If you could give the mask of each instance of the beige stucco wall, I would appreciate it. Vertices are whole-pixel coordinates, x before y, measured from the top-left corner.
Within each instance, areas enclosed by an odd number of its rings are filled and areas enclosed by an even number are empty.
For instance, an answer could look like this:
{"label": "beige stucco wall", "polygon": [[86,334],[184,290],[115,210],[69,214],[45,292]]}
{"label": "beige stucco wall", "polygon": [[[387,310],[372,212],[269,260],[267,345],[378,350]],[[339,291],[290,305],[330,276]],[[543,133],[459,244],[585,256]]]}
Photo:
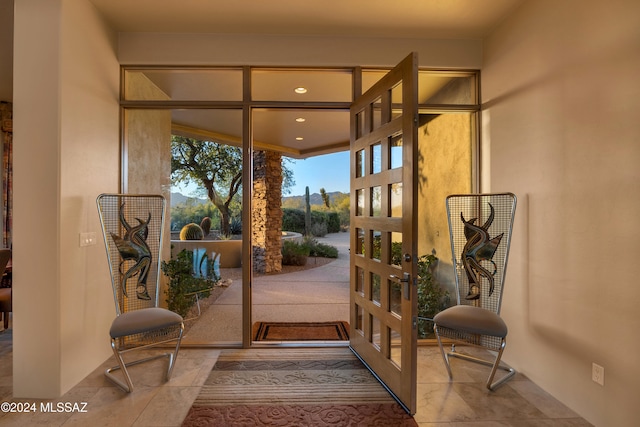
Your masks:
{"label": "beige stucco wall", "polygon": [[[171,174],[171,110],[133,109],[126,109],[124,113],[124,141],[126,149],[124,151],[123,192],[130,194],[162,194],[166,200],[166,215],[164,227],[164,236],[161,259],[166,260],[171,256],[170,228]],[[127,85],[126,90],[127,96],[133,99],[156,100],[166,100],[170,97],[162,91],[142,73],[129,73],[126,81]],[[159,304],[166,307],[166,295],[167,282],[166,277],[160,273]]]}
{"label": "beige stucco wall", "polygon": [[421,122],[425,122],[418,130],[419,156],[419,166],[420,173],[418,191],[419,202],[418,209],[418,247],[419,255],[427,255],[434,252],[439,259],[436,272],[438,283],[450,292],[452,303],[455,303],[455,280],[453,272],[445,199],[449,195],[472,192],[472,148],[475,143],[475,138],[472,132],[472,116],[468,112],[443,114],[421,115]]}
{"label": "beige stucco wall", "polygon": [[[88,1],[22,0],[15,3],[14,98],[14,180],[13,311],[13,396],[18,397],[57,397],[77,383],[109,356],[108,328],[115,313],[104,247],[102,243],[95,199],[100,192],[116,192],[118,188],[119,155],[118,66],[115,54],[115,38]],[[79,247],[80,232],[98,232],[98,245]]]}
{"label": "beige stucco wall", "polygon": [[[484,142],[491,169],[486,170],[485,190],[516,192],[519,198],[502,313],[510,328],[505,360],[596,426],[635,426],[640,418],[640,375],[638,331],[640,327],[640,293],[636,292],[640,205],[640,128],[637,123],[640,116],[640,24],[640,3],[635,0],[598,1],[594,0],[535,0],[526,2],[486,40],[482,78]],[[592,361],[606,368],[604,388],[591,380]]]}

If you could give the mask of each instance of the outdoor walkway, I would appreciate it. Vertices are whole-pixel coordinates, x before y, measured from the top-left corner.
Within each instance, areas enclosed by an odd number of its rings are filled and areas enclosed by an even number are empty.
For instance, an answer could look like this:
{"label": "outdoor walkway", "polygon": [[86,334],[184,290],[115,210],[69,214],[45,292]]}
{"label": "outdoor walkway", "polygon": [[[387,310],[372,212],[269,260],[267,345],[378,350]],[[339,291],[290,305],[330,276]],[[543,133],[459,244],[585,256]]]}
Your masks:
{"label": "outdoor walkway", "polygon": [[[338,258],[323,266],[287,274],[277,274],[254,277],[252,297],[253,306],[252,321],[296,322],[349,321],[349,233],[333,233],[321,238],[316,238],[319,242],[331,245],[337,248],[339,253]],[[232,284],[200,317],[183,338],[183,344],[196,344],[241,342],[242,310],[241,302],[242,292],[242,279],[235,279]]]}

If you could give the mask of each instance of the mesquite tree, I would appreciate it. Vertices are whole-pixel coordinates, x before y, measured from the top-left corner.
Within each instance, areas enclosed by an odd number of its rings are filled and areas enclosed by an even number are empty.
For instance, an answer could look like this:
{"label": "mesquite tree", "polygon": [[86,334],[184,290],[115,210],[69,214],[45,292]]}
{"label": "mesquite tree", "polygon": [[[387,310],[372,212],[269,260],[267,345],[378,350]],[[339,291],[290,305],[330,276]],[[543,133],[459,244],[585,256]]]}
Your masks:
{"label": "mesquite tree", "polygon": [[230,206],[234,196],[242,189],[242,152],[240,148],[220,143],[173,135],[171,147],[172,153],[171,167],[172,173],[171,177],[173,185],[181,183],[187,184],[191,182],[205,189],[208,199],[219,209],[221,220],[221,232],[225,235],[230,235],[230,221],[231,217]]}
{"label": "mesquite tree", "polygon": [[[242,152],[241,148],[217,142],[172,135],[171,148],[172,152],[171,169],[172,184],[188,184],[192,182],[202,189],[213,204],[220,211],[221,233],[228,236],[231,230],[231,208],[235,197],[242,188]],[[287,158],[282,159],[282,172],[283,178],[282,193],[286,194],[295,183],[292,170],[286,166],[294,160]]]}

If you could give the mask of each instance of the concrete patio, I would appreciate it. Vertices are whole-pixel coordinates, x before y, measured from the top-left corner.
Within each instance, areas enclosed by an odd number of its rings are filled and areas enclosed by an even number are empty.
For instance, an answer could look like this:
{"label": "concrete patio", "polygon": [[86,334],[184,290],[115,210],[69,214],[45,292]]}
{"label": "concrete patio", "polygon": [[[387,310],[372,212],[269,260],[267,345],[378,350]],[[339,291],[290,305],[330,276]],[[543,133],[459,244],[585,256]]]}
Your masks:
{"label": "concrete patio", "polygon": [[[319,242],[334,246],[338,249],[338,258],[325,265],[292,273],[257,276],[253,278],[253,304],[252,321],[279,321],[283,322],[302,321],[349,321],[349,233],[333,233],[321,238],[316,238]],[[204,310],[199,318],[189,321],[194,323],[184,337],[182,342],[186,345],[241,342],[242,310],[241,300],[242,296],[242,278],[237,278],[214,303]]]}

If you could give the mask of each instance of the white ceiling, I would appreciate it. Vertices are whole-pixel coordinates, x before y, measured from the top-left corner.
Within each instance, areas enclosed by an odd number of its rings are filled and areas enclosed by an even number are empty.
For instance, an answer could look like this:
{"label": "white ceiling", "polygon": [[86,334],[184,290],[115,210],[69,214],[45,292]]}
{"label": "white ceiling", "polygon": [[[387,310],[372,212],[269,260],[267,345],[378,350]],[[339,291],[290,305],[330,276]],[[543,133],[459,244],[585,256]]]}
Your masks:
{"label": "white ceiling", "polygon": [[168,32],[215,33],[294,34],[379,37],[479,39],[485,36],[523,0],[234,0],[175,0],[171,1],[145,0],[90,0],[107,19],[114,28],[122,32]]}

